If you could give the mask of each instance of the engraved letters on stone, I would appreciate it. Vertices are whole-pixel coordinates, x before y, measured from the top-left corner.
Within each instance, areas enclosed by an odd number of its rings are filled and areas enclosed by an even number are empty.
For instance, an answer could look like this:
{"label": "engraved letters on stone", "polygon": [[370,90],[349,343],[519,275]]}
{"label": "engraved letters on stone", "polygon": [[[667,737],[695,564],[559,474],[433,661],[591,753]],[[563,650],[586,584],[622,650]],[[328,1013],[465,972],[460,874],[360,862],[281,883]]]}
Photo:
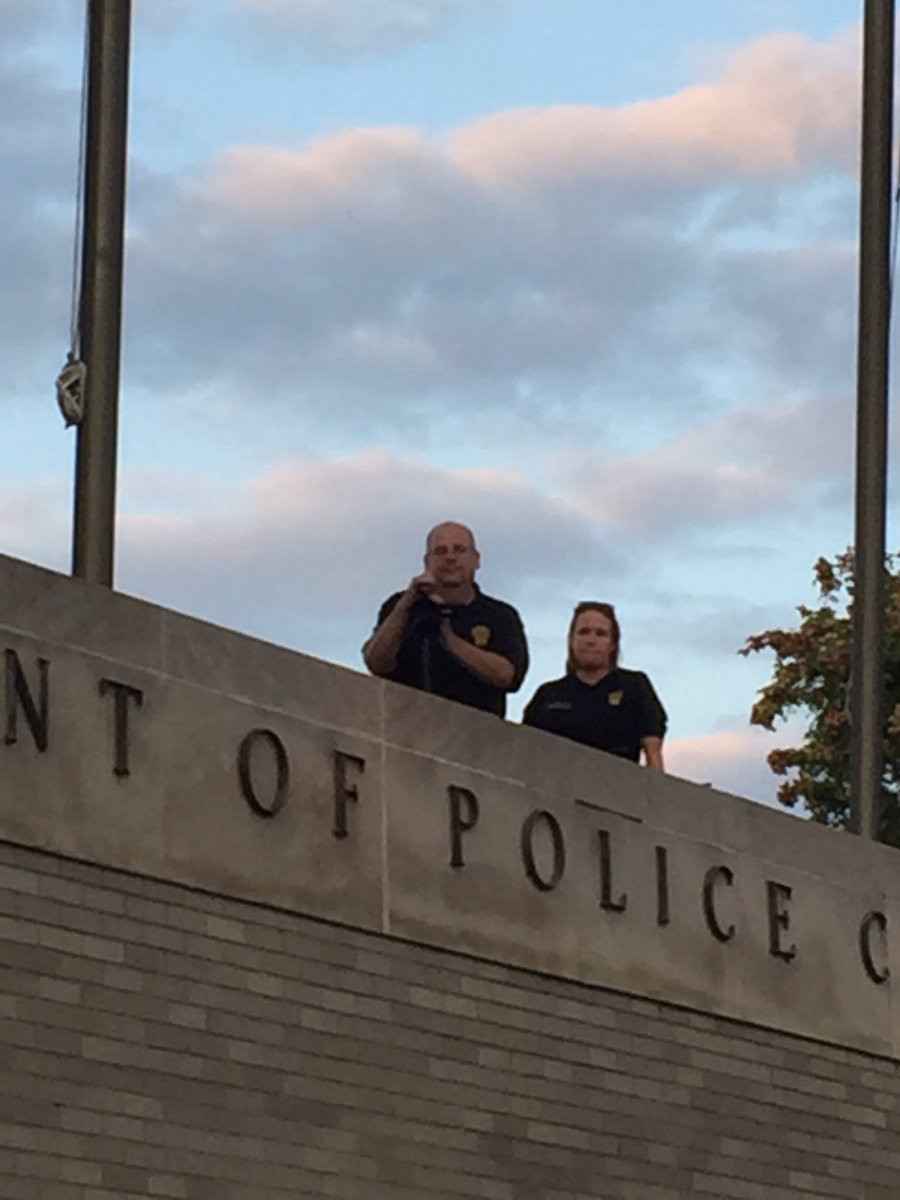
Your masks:
{"label": "engraved letters on stone", "polygon": [[607,830],[598,830],[600,885],[600,906],[603,910],[624,913],[627,908],[627,894],[623,891],[617,900],[612,898],[612,861],[610,835]]}
{"label": "engraved letters on stone", "polygon": [[865,916],[860,927],[859,941],[861,958],[867,975],[875,984],[884,984],[890,977],[891,971],[886,964],[880,967],[876,964],[872,946],[872,931],[875,926],[880,932],[882,941],[886,940],[887,926],[887,919],[884,913],[877,911],[872,911]]}
{"label": "engraved letters on stone", "polygon": [[782,941],[782,934],[788,932],[790,925],[789,911],[786,906],[792,895],[792,889],[786,885],[769,880],[766,885],[769,923],[769,950],[772,955],[785,961],[789,961],[794,958],[797,952],[796,944],[785,948]]}
{"label": "engraved letters on stone", "polygon": [[[24,663],[15,649],[4,648],[4,745],[17,755],[28,736],[40,755],[49,750],[51,721],[50,660],[39,656]],[[237,749],[237,774],[241,794],[255,816],[271,820],[284,808],[290,797],[292,771],[288,748],[273,729],[255,727],[242,738]],[[558,889],[567,868],[566,826],[548,808],[535,808],[527,814],[519,830],[519,857],[526,880],[541,894]],[[747,934],[730,917],[735,911],[735,874],[728,865],[712,864],[690,889],[699,888],[700,905],[706,928],[727,954],[739,953]],[[795,964],[800,957],[792,923],[793,887],[769,878],[764,883],[753,920],[761,919],[769,956],[785,964]],[[143,689],[110,677],[98,678],[95,695],[108,700],[113,732],[112,774],[123,781],[132,773],[130,733],[135,711],[146,707]],[[367,763],[363,757],[335,747],[332,752],[333,808],[333,838],[342,841],[353,837],[353,813],[358,805]],[[476,845],[482,800],[468,787],[452,784],[446,788],[450,868],[465,868],[466,847]],[[647,871],[631,883],[655,888],[655,925],[661,929],[678,924],[684,905],[678,873],[675,894],[670,896],[670,854],[678,852],[663,845],[647,845]],[[860,919],[857,937],[858,960],[867,978],[878,987],[890,980],[887,914],[875,907]],[[615,914],[628,914],[629,896],[618,879],[615,839],[609,829],[595,829],[593,842],[598,882],[597,902],[602,910]]]}
{"label": "engraved letters on stone", "polygon": [[354,771],[358,777],[365,771],[365,759],[339,750],[335,750],[333,757],[334,785],[334,817],[333,834],[336,839],[343,839],[349,835],[348,816],[348,803],[357,803],[359,799],[358,784],[349,780],[349,771]]}
{"label": "engraved letters on stone", "polygon": [[[242,794],[253,811],[262,818],[273,818],[286,803],[290,782],[290,766],[287,752],[279,736],[270,729],[253,729],[242,739],[238,752],[238,772]],[[275,779],[267,797],[261,796],[257,786],[258,782],[254,768],[254,747],[267,747],[270,763],[274,765]],[[261,748],[258,753],[264,753]]]}
{"label": "engraved letters on stone", "polygon": [[719,941],[728,943],[735,935],[735,924],[729,924],[727,928],[723,927],[719,920],[714,901],[714,888],[719,879],[723,880],[728,887],[733,886],[734,878],[733,873],[729,867],[722,865],[710,868],[705,874],[702,891],[702,903],[705,920],[711,933]]}
{"label": "engraved letters on stone", "polygon": [[[547,810],[535,810],[524,820],[520,837],[521,851],[527,877],[539,891],[552,891],[557,887],[564,873],[566,860],[565,847],[562,830],[556,817]],[[539,868],[534,854],[534,843],[535,831],[542,827],[546,828],[550,838],[552,853],[552,867],[549,874],[543,874]]]}
{"label": "engraved letters on stone", "polygon": [[447,789],[449,808],[450,846],[450,866],[456,868],[464,867],[464,860],[462,850],[462,835],[476,827],[479,815],[479,804],[476,795],[467,788],[450,785]]}
{"label": "engraved letters on stone", "polygon": [[26,721],[38,751],[46,752],[49,742],[49,661],[40,657],[36,660],[39,682],[39,697],[37,705],[34,700],[18,656],[13,649],[5,649],[5,745],[14,745],[18,740],[18,714],[20,704],[25,715]]}
{"label": "engraved letters on stone", "polygon": [[668,875],[668,853],[665,846],[655,846],[657,893],[657,925],[666,927],[670,922]]}
{"label": "engraved letters on stone", "polygon": [[104,696],[111,691],[114,695],[114,758],[113,773],[120,778],[130,776],[129,759],[129,699],[139,708],[143,705],[143,690],[104,677],[99,682],[98,688],[100,696]]}

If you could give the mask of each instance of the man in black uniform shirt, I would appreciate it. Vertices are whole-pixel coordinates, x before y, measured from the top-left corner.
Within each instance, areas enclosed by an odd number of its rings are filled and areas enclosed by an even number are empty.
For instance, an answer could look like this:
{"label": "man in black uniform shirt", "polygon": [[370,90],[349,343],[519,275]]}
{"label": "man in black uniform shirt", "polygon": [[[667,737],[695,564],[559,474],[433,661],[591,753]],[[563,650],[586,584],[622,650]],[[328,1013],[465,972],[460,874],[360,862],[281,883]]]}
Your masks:
{"label": "man in black uniform shirt", "polygon": [[523,626],[517,611],[510,605],[483,594],[473,580],[481,562],[472,533],[466,526],[450,522],[437,525],[427,536],[423,573],[413,578],[405,590],[390,596],[380,608],[374,632],[363,647],[364,662],[373,674],[448,698],[504,717],[507,693],[518,689],[528,668],[528,651]]}

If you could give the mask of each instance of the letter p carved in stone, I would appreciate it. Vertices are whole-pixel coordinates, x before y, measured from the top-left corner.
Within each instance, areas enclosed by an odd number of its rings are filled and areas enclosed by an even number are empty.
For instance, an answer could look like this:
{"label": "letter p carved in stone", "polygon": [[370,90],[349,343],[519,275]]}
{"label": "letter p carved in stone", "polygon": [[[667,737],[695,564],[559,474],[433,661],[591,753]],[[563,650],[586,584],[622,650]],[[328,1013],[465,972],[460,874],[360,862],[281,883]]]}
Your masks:
{"label": "letter p carved in stone", "polygon": [[451,851],[450,858],[450,867],[459,868],[465,866],[462,850],[462,835],[475,827],[479,817],[479,805],[477,797],[470,789],[450,784],[447,789],[449,808],[449,826]]}

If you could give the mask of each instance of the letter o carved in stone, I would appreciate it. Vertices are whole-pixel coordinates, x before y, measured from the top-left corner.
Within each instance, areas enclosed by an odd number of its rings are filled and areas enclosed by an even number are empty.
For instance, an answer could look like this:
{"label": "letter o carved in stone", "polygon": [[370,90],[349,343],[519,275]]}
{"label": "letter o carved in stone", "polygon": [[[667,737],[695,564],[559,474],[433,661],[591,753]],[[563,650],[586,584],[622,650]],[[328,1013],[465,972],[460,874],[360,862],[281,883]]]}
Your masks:
{"label": "letter o carved in stone", "polygon": [[[241,742],[238,754],[238,770],[242,794],[254,812],[263,818],[272,818],[279,812],[286,802],[290,779],[290,765],[286,749],[277,734],[267,729],[255,729],[248,733]],[[269,746],[274,757],[275,784],[269,800],[261,799],[254,784],[252,762],[254,748],[260,742]]]}
{"label": "letter o carved in stone", "polygon": [[[521,850],[526,873],[529,879],[538,890],[551,891],[557,886],[564,873],[566,857],[563,835],[559,823],[552,813],[546,810],[533,810],[523,824],[521,832]],[[535,828],[540,822],[545,823],[550,835],[553,849],[553,868],[549,879],[540,874],[534,856],[533,841]]]}

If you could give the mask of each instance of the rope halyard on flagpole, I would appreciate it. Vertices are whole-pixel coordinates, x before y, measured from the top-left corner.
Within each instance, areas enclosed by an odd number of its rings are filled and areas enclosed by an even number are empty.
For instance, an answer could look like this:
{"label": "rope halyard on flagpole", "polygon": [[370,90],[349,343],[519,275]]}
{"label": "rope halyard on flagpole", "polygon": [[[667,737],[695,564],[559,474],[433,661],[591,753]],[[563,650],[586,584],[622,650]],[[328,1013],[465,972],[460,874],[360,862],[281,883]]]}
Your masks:
{"label": "rope halyard on flagpole", "polygon": [[86,0],[81,92],[79,144],[76,190],[75,224],[72,263],[72,288],[70,304],[70,326],[69,349],[66,362],[56,379],[56,391],[57,403],[67,428],[79,425],[84,417],[87,368],[81,357],[81,318],[82,252],[84,207],[85,170],[84,166],[87,118],[87,93],[88,89],[90,0]]}

